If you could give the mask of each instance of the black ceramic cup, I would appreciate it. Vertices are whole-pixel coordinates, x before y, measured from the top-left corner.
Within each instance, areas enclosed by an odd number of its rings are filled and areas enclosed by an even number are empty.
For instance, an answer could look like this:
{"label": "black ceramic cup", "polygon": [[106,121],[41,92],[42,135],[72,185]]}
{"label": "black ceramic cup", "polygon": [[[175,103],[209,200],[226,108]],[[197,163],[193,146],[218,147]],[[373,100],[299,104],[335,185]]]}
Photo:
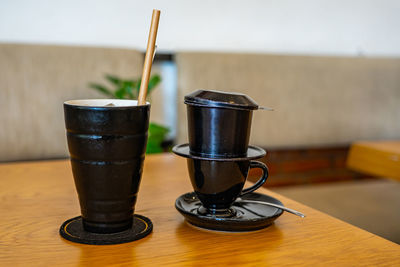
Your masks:
{"label": "black ceramic cup", "polygon": [[64,110],[68,144],[71,159],[71,163],[75,184],[79,199],[84,229],[89,232],[102,233],[113,233],[125,230],[132,226],[132,219],[141,177],[146,147],[150,108],[149,104],[138,106],[136,101],[132,100],[72,100],[64,103]]}
{"label": "black ceramic cup", "polygon": [[[195,192],[202,204],[198,211],[204,215],[213,215],[225,217],[235,216],[235,210],[231,207],[237,198],[254,191],[264,184],[268,177],[268,169],[266,165],[258,161],[246,160],[225,161],[208,159],[198,159],[188,158],[187,163],[191,182]],[[251,187],[243,189],[248,173],[251,168],[258,168],[262,169],[263,173],[260,179]]]}
{"label": "black ceramic cup", "polygon": [[188,135],[190,151],[193,155],[208,157],[229,158],[233,158],[245,156],[248,148],[253,110],[258,109],[258,105],[248,96],[241,94],[204,90],[198,90],[186,96],[184,102],[187,106],[188,130]]}

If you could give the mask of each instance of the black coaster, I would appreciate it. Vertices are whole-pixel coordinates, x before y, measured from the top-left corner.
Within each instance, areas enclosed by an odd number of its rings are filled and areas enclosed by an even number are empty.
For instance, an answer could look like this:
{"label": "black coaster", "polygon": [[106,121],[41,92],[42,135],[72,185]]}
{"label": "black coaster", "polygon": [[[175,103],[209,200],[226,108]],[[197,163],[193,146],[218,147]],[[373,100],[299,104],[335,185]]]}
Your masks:
{"label": "black coaster", "polygon": [[234,232],[252,231],[261,229],[267,227],[273,223],[283,212],[281,209],[258,203],[250,202],[253,201],[266,202],[283,205],[279,200],[270,196],[258,193],[250,193],[242,196],[242,201],[234,203],[231,208],[237,211],[230,217],[222,218],[217,216],[200,214],[199,210],[202,206],[200,201],[194,192],[190,192],[178,197],[175,204],[176,209],[182,214],[189,223],[201,228],[205,228],[211,230]]}
{"label": "black coaster", "polygon": [[83,229],[82,219],[81,216],[76,217],[68,220],[63,223],[60,228],[59,232],[62,237],[70,241],[83,244],[103,245],[118,244],[125,243],[140,239],[146,236],[152,232],[153,225],[149,218],[134,213],[132,228],[121,232],[109,234],[101,234],[88,232]]}

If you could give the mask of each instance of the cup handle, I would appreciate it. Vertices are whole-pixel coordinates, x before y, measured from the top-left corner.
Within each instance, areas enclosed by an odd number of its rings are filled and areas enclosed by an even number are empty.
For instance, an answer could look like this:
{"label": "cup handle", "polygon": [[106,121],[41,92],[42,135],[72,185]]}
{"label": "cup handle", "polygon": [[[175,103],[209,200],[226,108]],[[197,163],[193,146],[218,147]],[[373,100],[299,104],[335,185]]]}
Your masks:
{"label": "cup handle", "polygon": [[257,161],[250,161],[250,168],[258,168],[262,169],[263,173],[260,179],[252,186],[243,190],[239,196],[242,196],[246,194],[250,193],[254,191],[263,185],[266,181],[269,175],[268,169],[266,165],[264,163]]}

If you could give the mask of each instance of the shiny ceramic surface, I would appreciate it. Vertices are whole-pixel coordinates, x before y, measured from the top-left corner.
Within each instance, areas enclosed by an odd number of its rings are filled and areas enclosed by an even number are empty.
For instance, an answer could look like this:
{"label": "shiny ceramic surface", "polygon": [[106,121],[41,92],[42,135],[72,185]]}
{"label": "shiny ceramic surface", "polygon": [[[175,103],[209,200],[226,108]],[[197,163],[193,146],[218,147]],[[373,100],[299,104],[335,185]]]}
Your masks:
{"label": "shiny ceramic surface", "polygon": [[[187,164],[192,186],[196,194],[202,203],[204,208],[199,212],[218,214],[224,216],[229,216],[231,212],[230,213],[229,209],[238,196],[242,196],[246,194],[254,191],[264,184],[268,176],[268,170],[265,164],[260,162],[247,160],[237,161],[218,161],[194,159],[187,159]],[[263,173],[260,179],[251,187],[243,190],[244,185],[248,175],[250,168],[258,168],[262,169]]]}
{"label": "shiny ceramic surface", "polygon": [[211,90],[205,90],[201,89],[193,92],[185,96],[184,100],[186,104],[211,107],[221,107],[239,109],[254,110],[259,108],[258,104],[254,100],[248,96],[244,94],[239,93],[227,92]]}
{"label": "shiny ceramic surface", "polygon": [[259,147],[255,146],[249,146],[245,155],[241,157],[233,157],[225,158],[213,157],[215,158],[209,157],[199,156],[195,154],[191,153],[190,149],[189,144],[181,144],[173,147],[172,151],[176,154],[183,157],[187,158],[196,159],[208,160],[219,161],[232,161],[251,160],[261,158],[265,156],[267,152],[263,149]]}
{"label": "shiny ceramic surface", "polygon": [[[174,153],[187,158],[187,163],[190,179],[195,192],[203,204],[200,210],[202,214],[211,213],[223,217],[234,216],[230,207],[237,197],[252,192],[264,184],[268,176],[268,169],[266,165],[260,162],[250,160],[260,158],[266,154],[265,150],[254,146],[249,147],[245,157],[237,158],[215,158],[203,157],[192,155],[188,144],[176,145],[172,150]],[[244,185],[250,168],[261,168],[263,172],[259,180],[251,187],[243,190]]]}
{"label": "shiny ceramic surface", "polygon": [[99,107],[72,105],[65,103],[64,107],[65,121],[67,133],[68,146],[71,158],[71,164],[82,213],[83,223],[85,231],[100,233],[111,233],[126,230],[132,226],[132,219],[141,177],[144,157],[146,147],[148,126],[149,122],[150,105],[118,107]]}
{"label": "shiny ceramic surface", "polygon": [[258,108],[257,103],[246,95],[233,93],[214,91],[198,90],[186,96],[184,102],[187,106],[188,130],[189,144],[191,153],[199,156],[228,158],[229,157],[240,157],[245,156],[248,146],[250,134],[252,117],[252,111]]}
{"label": "shiny ceramic surface", "polygon": [[211,215],[201,215],[198,211],[201,206],[201,203],[194,192],[187,193],[177,198],[175,205],[176,209],[183,215],[188,222],[196,226],[212,230],[229,231],[251,231],[264,228],[270,225],[284,212],[280,209],[261,204],[246,201],[249,200],[273,203],[284,206],[279,200],[263,194],[255,193],[250,193],[243,196],[241,202],[235,202],[231,207],[237,211],[233,217],[223,218]]}
{"label": "shiny ceramic surface", "polygon": [[248,147],[250,132],[252,115],[252,111],[246,110],[241,110],[222,108],[205,107],[199,106],[187,105],[188,130],[188,134],[190,149],[192,153],[200,156],[215,157],[233,157],[244,156]]}

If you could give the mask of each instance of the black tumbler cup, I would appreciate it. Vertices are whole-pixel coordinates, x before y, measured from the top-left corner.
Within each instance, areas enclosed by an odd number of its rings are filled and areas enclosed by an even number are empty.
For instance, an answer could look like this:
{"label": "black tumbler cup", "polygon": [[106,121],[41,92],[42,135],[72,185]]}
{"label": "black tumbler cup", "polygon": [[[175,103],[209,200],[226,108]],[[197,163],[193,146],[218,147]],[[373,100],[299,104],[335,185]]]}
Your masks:
{"label": "black tumbler cup", "polygon": [[72,170],[80,204],[84,229],[89,232],[102,233],[113,233],[125,230],[132,226],[132,219],[140,183],[146,147],[149,122],[150,104],[138,106],[135,100],[96,100],[76,100],[64,102],[64,110],[68,144],[71,160]]}

